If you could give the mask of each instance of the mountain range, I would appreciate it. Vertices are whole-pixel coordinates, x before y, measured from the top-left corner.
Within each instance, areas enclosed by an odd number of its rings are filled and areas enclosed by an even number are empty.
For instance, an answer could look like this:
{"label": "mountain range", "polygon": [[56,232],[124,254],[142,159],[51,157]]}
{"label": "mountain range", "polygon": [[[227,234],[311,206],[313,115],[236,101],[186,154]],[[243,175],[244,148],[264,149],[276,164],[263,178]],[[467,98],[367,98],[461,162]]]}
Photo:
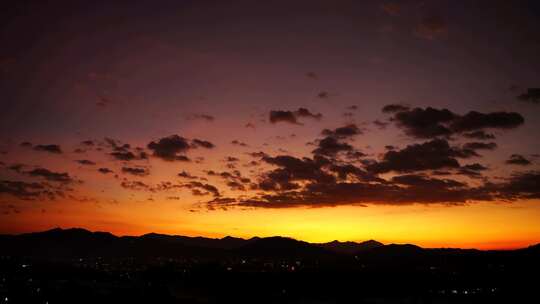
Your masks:
{"label": "mountain range", "polygon": [[140,236],[116,236],[107,232],[93,232],[79,228],[64,229],[56,228],[48,231],[15,235],[0,235],[0,255],[60,258],[87,257],[195,257],[208,258],[237,257],[241,256],[252,257],[287,258],[314,258],[321,259],[339,256],[361,256],[365,258],[420,257],[428,255],[446,255],[450,254],[471,255],[528,253],[540,254],[540,244],[522,249],[507,251],[483,251],[472,249],[426,249],[415,245],[407,244],[402,245],[394,244],[385,245],[379,242],[372,240],[359,243],[334,241],[326,243],[310,243],[284,237],[270,237],[245,239],[226,236],[220,239],[201,237],[192,237],[151,233]]}

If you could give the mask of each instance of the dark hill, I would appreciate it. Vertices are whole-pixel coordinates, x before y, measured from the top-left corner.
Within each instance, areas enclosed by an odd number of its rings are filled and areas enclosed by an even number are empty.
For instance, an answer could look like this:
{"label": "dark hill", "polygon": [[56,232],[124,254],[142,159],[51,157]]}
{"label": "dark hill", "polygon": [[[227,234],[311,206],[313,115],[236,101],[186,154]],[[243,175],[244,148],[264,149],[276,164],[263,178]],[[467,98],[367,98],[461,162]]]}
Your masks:
{"label": "dark hill", "polygon": [[267,238],[262,238],[252,239],[247,242],[247,244],[237,249],[235,252],[240,255],[247,256],[274,257],[278,257],[282,258],[289,257],[326,257],[331,255],[331,252],[313,244],[289,238],[281,237],[269,237]]}
{"label": "dark hill", "polygon": [[103,257],[189,257],[217,259],[238,257],[291,258],[308,258],[319,259],[341,257],[346,260],[352,255],[359,259],[367,262],[406,261],[428,262],[441,261],[467,260],[518,256],[531,257],[540,255],[540,244],[513,251],[482,251],[470,249],[426,249],[410,244],[399,245],[395,244],[385,245],[373,240],[360,243],[335,241],[327,243],[315,244],[284,237],[268,237],[264,238],[254,237],[248,240],[231,237],[219,239],[150,233],[140,236],[128,236],[118,237],[107,232],[92,232],[81,228],[63,229],[57,228],[48,231],[15,235],[0,235],[0,255],[22,256],[52,258]]}
{"label": "dark hill", "polygon": [[378,247],[383,246],[383,244],[379,242],[372,240],[367,241],[359,243],[353,242],[340,242],[336,240],[331,242],[318,244],[321,247],[334,252],[348,254],[354,254],[362,251],[367,250]]}

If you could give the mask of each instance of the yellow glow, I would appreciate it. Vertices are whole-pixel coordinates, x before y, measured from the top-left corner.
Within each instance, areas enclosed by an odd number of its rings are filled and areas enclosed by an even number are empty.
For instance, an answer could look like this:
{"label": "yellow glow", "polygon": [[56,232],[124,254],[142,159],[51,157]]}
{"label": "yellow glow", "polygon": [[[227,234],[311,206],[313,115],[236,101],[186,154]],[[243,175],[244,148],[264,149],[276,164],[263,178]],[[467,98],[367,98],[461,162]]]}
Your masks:
{"label": "yellow glow", "polygon": [[17,219],[8,218],[0,224],[0,228],[7,231],[33,231],[51,228],[55,226],[70,227],[83,227],[92,230],[104,230],[121,235],[131,234],[136,235],[151,232],[197,236],[222,237],[229,235],[246,238],[257,236],[287,236],[311,242],[327,242],[336,239],[343,241],[360,241],[375,239],[384,243],[412,243],[425,247],[452,247],[493,249],[516,248],[540,242],[540,206],[537,201],[518,202],[513,204],[499,203],[478,203],[465,206],[443,207],[439,205],[386,206],[315,208],[228,210],[190,212],[185,206],[175,201],[161,202],[124,202],[120,204],[89,203],[75,202],[71,204],[63,204],[61,209],[50,208],[46,213],[41,213],[39,209],[25,210],[26,215]]}

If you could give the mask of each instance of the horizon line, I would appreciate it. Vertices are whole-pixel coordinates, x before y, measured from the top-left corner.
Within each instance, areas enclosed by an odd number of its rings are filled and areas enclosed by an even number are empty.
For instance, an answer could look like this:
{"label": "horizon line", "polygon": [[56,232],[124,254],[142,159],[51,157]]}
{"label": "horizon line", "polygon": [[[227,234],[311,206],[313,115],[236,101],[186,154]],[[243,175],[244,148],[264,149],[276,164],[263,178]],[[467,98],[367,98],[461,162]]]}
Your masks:
{"label": "horizon line", "polygon": [[373,239],[369,239],[361,241],[353,241],[349,240],[345,241],[341,241],[336,239],[325,242],[311,242],[297,238],[283,235],[262,236],[254,236],[247,238],[228,235],[221,237],[213,237],[198,235],[194,236],[190,235],[174,234],[160,233],[152,231],[138,235],[122,234],[116,234],[109,231],[93,230],[79,226],[80,227],[73,227],[65,228],[58,226],[52,228],[39,231],[16,233],[0,233],[0,235],[4,235],[19,236],[27,234],[39,233],[43,233],[55,230],[60,230],[64,231],[69,230],[83,230],[92,233],[107,233],[115,237],[141,237],[147,235],[153,234],[176,237],[199,238],[203,238],[217,240],[221,240],[227,238],[227,237],[232,238],[240,239],[245,241],[256,238],[262,239],[280,237],[315,245],[320,244],[325,244],[333,242],[346,243],[353,243],[360,244],[372,241],[380,243],[384,246],[393,245],[411,245],[416,246],[422,249],[455,249],[466,250],[489,251],[512,251],[529,248],[540,244],[533,242],[521,247],[483,249],[476,247],[451,247],[453,246],[427,247],[421,246],[411,242],[403,242],[405,243],[393,242],[386,243]]}

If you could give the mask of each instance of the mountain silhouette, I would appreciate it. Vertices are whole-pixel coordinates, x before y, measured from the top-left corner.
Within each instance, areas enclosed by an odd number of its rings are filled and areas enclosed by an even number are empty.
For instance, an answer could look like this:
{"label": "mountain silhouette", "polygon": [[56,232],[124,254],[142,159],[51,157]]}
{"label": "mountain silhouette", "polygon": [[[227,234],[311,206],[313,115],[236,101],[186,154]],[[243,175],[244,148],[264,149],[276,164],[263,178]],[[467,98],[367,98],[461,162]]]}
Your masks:
{"label": "mountain silhouette", "polygon": [[[327,299],[337,299],[332,303],[501,303],[528,302],[515,298],[516,293],[524,299],[536,291],[536,280],[530,280],[540,269],[540,244],[516,250],[499,250],[485,251],[473,249],[445,248],[424,248],[411,244],[383,244],[378,241],[311,243],[286,237],[256,237],[245,239],[232,237],[212,238],[150,233],[139,236],[116,236],[107,232],[92,232],[81,228],[63,229],[57,228],[48,231],[15,235],[0,235],[0,273],[8,275],[8,282],[19,282],[14,291],[21,300],[10,303],[44,303],[35,291],[40,288],[57,303],[183,303],[311,303],[328,303]],[[409,301],[413,299],[429,299],[437,296],[441,301]],[[503,301],[491,301],[502,296]],[[28,291],[19,286],[29,286]]]}
{"label": "mountain silhouette", "polygon": [[338,253],[353,254],[366,250],[372,249],[378,247],[385,245],[374,240],[370,240],[359,243],[347,241],[348,242],[340,242],[336,240],[327,243],[323,243],[317,244],[321,247]]}
{"label": "mountain silhouette", "polygon": [[116,236],[107,232],[93,232],[79,228],[64,229],[56,228],[48,231],[15,235],[0,235],[0,247],[5,255],[62,258],[85,257],[187,257],[220,258],[244,256],[249,257],[284,258],[325,258],[352,255],[368,260],[390,260],[398,258],[430,259],[451,256],[477,256],[485,254],[540,254],[540,244],[517,250],[503,252],[493,251],[483,251],[467,249],[427,249],[411,244],[392,244],[386,245],[373,240],[359,243],[334,241],[326,243],[310,243],[285,237],[254,237],[250,239],[237,238],[228,236],[223,238],[190,237],[186,236],[151,233],[140,236]]}
{"label": "mountain silhouette", "polygon": [[266,238],[252,239],[247,241],[244,246],[238,248],[237,253],[241,255],[251,256],[272,257],[323,257],[333,254],[329,251],[316,245],[286,237],[268,237]]}

